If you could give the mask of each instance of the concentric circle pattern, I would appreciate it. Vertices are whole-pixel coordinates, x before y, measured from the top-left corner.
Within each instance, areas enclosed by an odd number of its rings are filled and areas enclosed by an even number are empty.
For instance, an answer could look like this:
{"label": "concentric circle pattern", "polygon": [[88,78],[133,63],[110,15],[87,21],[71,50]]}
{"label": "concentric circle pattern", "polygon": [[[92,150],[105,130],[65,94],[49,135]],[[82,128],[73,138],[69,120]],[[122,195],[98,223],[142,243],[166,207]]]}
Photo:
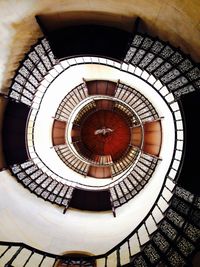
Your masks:
{"label": "concentric circle pattern", "polygon": [[141,155],[141,151],[151,154],[151,157],[158,156],[161,146],[161,139],[162,133],[161,126],[158,115],[155,109],[145,97],[135,90],[124,85],[112,82],[108,80],[91,80],[72,89],[62,100],[56,112],[56,118],[53,125],[53,144],[58,155],[67,166],[78,173],[88,177],[106,179],[121,175],[126,171],[130,171],[137,162]]}
{"label": "concentric circle pattern", "polygon": [[[73,65],[65,70],[64,60],[62,64],[64,70],[58,72],[54,79],[47,83],[48,90],[44,90],[45,86],[39,89],[44,91],[38,110],[31,113],[30,122],[34,119],[34,127],[28,127],[28,136],[33,131],[34,146],[31,139],[28,148],[33,158],[35,163],[39,164],[56,178],[56,180],[68,185],[73,185],[73,187],[86,188],[93,190],[109,189],[113,196],[114,205],[118,206],[125,203],[117,200],[112,190],[117,183],[121,182],[132,191],[136,187],[138,193],[153,175],[158,162],[158,157],[163,155],[163,151],[167,147],[171,150],[172,145],[166,146],[161,134],[165,128],[165,120],[160,118],[168,115],[167,109],[163,112],[157,104],[159,101],[163,101],[159,94],[138,77],[119,70],[110,66],[97,65],[104,71],[105,79],[96,79],[98,71],[92,72],[97,66],[93,62],[85,67],[84,62],[80,66]],[[113,101],[116,109],[128,117],[127,123],[131,129],[131,134],[130,143],[126,155],[114,161],[111,157],[100,157],[92,161],[89,160],[80,153],[80,120],[90,110],[98,109],[99,110],[105,109],[105,105],[108,105],[106,109],[111,109],[109,101]],[[37,131],[43,127],[42,135],[49,136],[47,129],[52,128],[52,143],[49,143],[48,139],[43,139],[42,144],[40,140],[41,131]],[[77,70],[86,67],[87,71],[85,82],[80,83],[83,77],[79,78]],[[70,86],[69,81],[68,73],[75,71],[77,79],[77,83],[73,82]],[[114,75],[120,78],[124,82],[113,82]],[[50,99],[54,99],[49,110],[45,108],[48,104]],[[55,96],[54,93],[58,85],[60,89]],[[148,87],[145,92],[146,96],[143,95],[143,88]],[[128,196],[129,200],[136,194]],[[126,78],[130,85],[125,84]],[[166,107],[164,101],[161,107]],[[152,138],[152,136],[159,136],[159,138]],[[90,178],[98,178],[98,182],[93,179]],[[62,159],[63,164],[57,160]],[[53,149],[48,150],[53,144]],[[66,84],[70,87],[66,90]],[[44,123],[48,124],[44,129]],[[45,148],[41,151],[41,145]],[[53,121],[48,119],[54,117]],[[56,64],[55,69],[59,70]],[[51,164],[53,158],[54,164]],[[37,105],[34,101],[33,105]],[[52,152],[56,152],[57,156]]]}
{"label": "concentric circle pattern", "polygon": [[[103,64],[96,64],[96,58],[84,58],[81,64],[77,65],[75,60],[65,60],[56,65],[50,72],[52,76],[47,75],[39,89],[40,95],[36,94],[32,104],[32,108],[27,125],[27,146],[30,156],[30,170],[36,178],[36,184],[29,184],[29,179],[23,180],[24,165],[13,166],[13,172],[19,176],[23,184],[38,195],[58,204],[68,206],[75,189],[98,191],[105,190],[109,192],[112,204],[115,208],[122,205],[131,199],[142,190],[151,178],[159,177],[160,187],[170,164],[174,145],[174,123],[166,100],[164,100],[153,86],[142,79],[140,74],[124,71],[113,61],[107,61],[107,65]],[[82,149],[81,133],[82,131],[81,120],[86,118],[89,111],[115,110],[122,117],[130,130],[129,145],[126,152],[115,158],[109,155],[96,155],[91,161],[91,153],[87,154],[81,153]],[[111,128],[103,126],[94,131],[100,130],[101,134]],[[168,128],[168,140],[163,134]],[[36,187],[37,183],[42,183],[42,187]],[[78,81],[69,78],[74,75]],[[42,189],[50,184],[47,191]],[[82,72],[85,76],[83,82]],[[48,135],[51,128],[51,136]],[[104,59],[98,59],[99,62]]]}
{"label": "concentric circle pattern", "polygon": [[[51,55],[53,64],[50,69],[48,60],[45,56],[45,61],[41,63],[48,67],[43,79],[38,85],[31,101],[26,101],[25,95],[20,96],[21,101],[32,107],[27,124],[27,147],[30,162],[13,166],[13,172],[23,184],[36,194],[57,204],[68,206],[74,190],[82,189],[97,191],[108,190],[113,207],[119,207],[131,199],[143,189],[150,179],[154,181],[159,177],[159,186],[162,186],[162,182],[173,161],[173,170],[177,172],[181,157],[178,148],[174,155],[175,137],[176,132],[181,147],[183,143],[183,128],[179,106],[172,94],[158,79],[139,68],[127,63],[122,64],[116,61],[104,58],[92,57],[79,57],[62,60],[57,64]],[[114,107],[123,118],[128,117],[126,121],[130,131],[129,144],[125,153],[121,151],[116,157],[109,151],[113,155],[97,155],[95,150],[94,156],[91,157],[91,151],[87,155],[83,153],[82,134],[81,118],[87,117],[88,112],[92,111],[112,110],[111,102],[115,103]],[[107,127],[103,125],[93,130],[104,138],[112,133],[112,127]],[[52,55],[47,40],[42,40],[40,45],[35,45],[35,50],[45,54],[45,50]],[[16,82],[23,82],[22,76],[18,75],[11,89],[17,91]],[[30,52],[28,56],[31,60],[39,60],[35,53]],[[17,93],[12,91],[10,96],[15,97]],[[30,177],[23,177],[30,171]],[[30,83],[34,82],[32,76],[30,76]],[[170,177],[175,175],[171,169]],[[35,183],[30,183],[30,179],[34,179]],[[20,69],[19,73],[23,72],[24,68]],[[128,52],[125,61],[127,61]]]}

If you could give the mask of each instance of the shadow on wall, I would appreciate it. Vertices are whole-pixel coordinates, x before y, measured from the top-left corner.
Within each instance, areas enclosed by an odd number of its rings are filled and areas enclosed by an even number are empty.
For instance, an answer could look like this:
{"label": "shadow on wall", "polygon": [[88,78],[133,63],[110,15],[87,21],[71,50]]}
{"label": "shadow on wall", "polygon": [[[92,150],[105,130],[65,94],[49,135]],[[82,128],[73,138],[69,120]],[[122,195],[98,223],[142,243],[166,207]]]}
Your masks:
{"label": "shadow on wall", "polygon": [[20,62],[24,57],[24,53],[30,49],[31,45],[33,45],[38,39],[40,37],[43,35],[40,28],[35,19],[34,14],[33,16],[29,16],[17,22],[11,24],[12,35],[11,36],[11,42],[8,42],[9,52],[9,53],[4,71],[1,92],[5,94],[7,94],[12,81],[11,78],[13,78],[14,73],[18,67]]}

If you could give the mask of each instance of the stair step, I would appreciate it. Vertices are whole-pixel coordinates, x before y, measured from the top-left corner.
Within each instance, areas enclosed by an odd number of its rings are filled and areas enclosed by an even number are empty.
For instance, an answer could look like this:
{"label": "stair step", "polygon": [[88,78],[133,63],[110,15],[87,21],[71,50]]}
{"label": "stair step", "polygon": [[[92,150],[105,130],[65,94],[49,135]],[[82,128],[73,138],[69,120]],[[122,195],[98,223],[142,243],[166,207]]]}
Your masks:
{"label": "stair step", "polygon": [[152,216],[151,215],[146,219],[145,223],[146,229],[147,227],[148,232],[150,235],[156,231],[158,227],[154,220]]}
{"label": "stair step", "polygon": [[[64,118],[66,121],[70,115],[73,109],[83,100],[88,96],[87,87],[86,89],[85,83],[83,83],[79,85],[63,99],[62,102],[58,108],[57,112],[56,113],[56,118],[59,119]],[[88,107],[87,105],[87,109],[93,107],[92,102]],[[85,114],[83,113],[84,114],[79,114],[79,116],[83,116]]]}
{"label": "stair step", "polygon": [[179,228],[183,226],[184,222],[185,221],[183,217],[181,216],[176,212],[170,208],[167,212],[166,217],[174,224],[178,227],[179,227]]}
{"label": "stair step", "polygon": [[200,240],[200,229],[190,223],[189,223],[184,227],[183,231],[189,239],[190,240],[193,242],[198,242],[196,241]]}
{"label": "stair step", "polygon": [[[13,82],[11,86],[11,90],[9,96],[26,104],[27,105],[31,106],[33,100],[39,84],[47,73],[56,63],[53,55],[49,47],[48,42],[44,37],[41,41],[40,39],[37,44],[33,48],[26,58],[22,63],[18,70],[19,75],[18,73],[15,77]],[[48,46],[48,50],[46,50],[47,48]]]}
{"label": "stair step", "polygon": [[170,249],[169,253],[167,254],[167,258],[170,264],[175,267],[178,266],[186,266],[186,263],[183,257],[176,251],[173,250],[175,249]]}
{"label": "stair step", "polygon": [[158,223],[163,219],[164,215],[161,211],[157,205],[156,205],[153,210],[152,212],[152,216],[153,216],[156,222],[157,223]]}
{"label": "stair step", "polygon": [[25,266],[26,267],[41,266],[42,266],[43,256],[38,254],[34,253],[29,260]]}
{"label": "stair step", "polygon": [[[31,255],[31,251],[26,249],[23,249],[17,257],[13,262],[12,265],[16,267],[20,267],[24,266],[24,265],[30,256]],[[26,264],[25,266],[27,266]]]}
{"label": "stair step", "polygon": [[134,258],[133,261],[134,267],[148,267],[149,265],[146,261],[142,254],[140,254]]}
{"label": "stair step", "polygon": [[141,247],[139,243],[137,234],[135,233],[131,238],[130,236],[129,242],[130,246],[131,256],[132,256],[140,252],[141,251]]}
{"label": "stair step", "polygon": [[175,239],[177,235],[177,231],[172,225],[172,224],[165,220],[163,220],[159,226],[159,228],[169,239],[173,240]]}
{"label": "stair step", "polygon": [[11,168],[13,172],[21,182],[31,191],[35,193],[39,196],[46,200],[47,199],[54,203],[61,205],[61,204],[67,207],[68,207],[70,199],[72,198],[72,196],[74,188],[70,186],[60,183],[56,180],[54,180],[54,178],[56,179],[56,176],[53,178],[42,172],[42,170],[37,167],[32,161],[28,161],[20,165],[15,165]]}
{"label": "stair step", "polygon": [[148,242],[150,238],[146,228],[145,225],[143,225],[138,229],[137,233],[138,233],[139,242],[141,246]]}
{"label": "stair step", "polygon": [[115,250],[113,253],[108,256],[107,261],[107,265],[105,266],[109,266],[107,267],[112,266],[114,267],[115,266],[119,266],[117,262],[117,254]]}
{"label": "stair step", "polygon": [[[0,266],[3,266],[10,261],[10,259],[14,256],[17,251],[18,251],[19,247],[15,246],[11,246],[6,252],[4,249],[5,253],[0,259]],[[1,253],[0,257],[2,255]],[[2,246],[1,249],[2,251]]]}
{"label": "stair step", "polygon": [[[136,165],[129,175],[121,182],[110,189],[111,196],[112,198],[113,204],[115,208],[121,205],[129,200],[133,197],[134,197],[137,192],[148,182],[148,180],[151,176],[158,160],[155,158],[149,155],[142,153]],[[119,163],[111,166],[112,167],[112,171],[113,173],[118,171],[123,170],[123,169]],[[163,203],[162,202],[162,207],[165,207]],[[135,150],[133,150],[133,153],[135,153]],[[132,163],[132,158],[131,161]],[[170,196],[171,198],[171,193]]]}
{"label": "stair step", "polygon": [[63,162],[71,168],[80,173],[84,175],[88,174],[87,173],[88,168],[88,164],[83,162],[76,157],[69,149],[67,145],[65,145],[59,146],[61,145],[57,146],[56,145],[55,150],[56,152]]}
{"label": "stair step", "polygon": [[153,235],[152,240],[153,242],[161,253],[164,253],[164,255],[169,248],[170,246],[170,244],[163,235],[162,232],[158,231]]}
{"label": "stair step", "polygon": [[[136,34],[133,38],[133,40],[125,58],[125,62],[138,66],[149,73],[160,79],[169,89],[169,90],[173,90],[174,95],[178,98],[182,95],[188,93],[192,92],[196,89],[200,89],[200,70],[198,66],[188,58],[184,58],[183,54],[180,50],[176,49],[176,50],[166,43],[158,41],[154,38],[145,36],[140,34]],[[151,41],[147,41],[149,46],[144,45],[148,37]]]}
{"label": "stair step", "polygon": [[[96,260],[96,265],[99,267],[106,267],[106,258],[101,258]],[[107,266],[108,266],[108,265],[107,264]]]}
{"label": "stair step", "polygon": [[156,248],[150,243],[149,244],[145,246],[144,250],[143,250],[145,255],[148,259],[149,262],[153,265],[157,264],[161,259],[161,256]]}
{"label": "stair step", "polygon": [[129,263],[130,261],[130,255],[128,242],[126,242],[120,247],[119,251],[120,255],[120,262],[121,266],[122,266]]}
{"label": "stair step", "polygon": [[[158,118],[158,114],[156,112],[153,107],[147,99],[137,91],[132,89],[127,86],[120,83],[117,86],[115,96],[116,97],[126,103],[136,111],[140,117],[140,119],[144,122],[149,120],[153,120]],[[118,105],[120,109],[120,104],[118,104]]]}

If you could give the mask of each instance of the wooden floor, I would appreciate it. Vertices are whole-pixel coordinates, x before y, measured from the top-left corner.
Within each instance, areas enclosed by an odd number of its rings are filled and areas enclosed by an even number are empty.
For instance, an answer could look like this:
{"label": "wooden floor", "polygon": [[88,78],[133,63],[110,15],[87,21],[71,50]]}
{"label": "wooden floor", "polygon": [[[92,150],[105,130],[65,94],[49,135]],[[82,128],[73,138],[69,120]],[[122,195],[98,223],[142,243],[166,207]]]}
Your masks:
{"label": "wooden floor", "polygon": [[[86,148],[91,151],[91,153],[98,155],[111,155],[113,161],[119,159],[126,151],[130,143],[131,134],[130,129],[125,119],[119,114],[115,112],[108,110],[100,110],[95,112],[89,116],[84,122],[81,128],[81,139]],[[104,126],[107,129],[111,129],[112,131],[105,134],[106,135],[100,134],[95,135],[95,131],[99,129],[103,129]]]}

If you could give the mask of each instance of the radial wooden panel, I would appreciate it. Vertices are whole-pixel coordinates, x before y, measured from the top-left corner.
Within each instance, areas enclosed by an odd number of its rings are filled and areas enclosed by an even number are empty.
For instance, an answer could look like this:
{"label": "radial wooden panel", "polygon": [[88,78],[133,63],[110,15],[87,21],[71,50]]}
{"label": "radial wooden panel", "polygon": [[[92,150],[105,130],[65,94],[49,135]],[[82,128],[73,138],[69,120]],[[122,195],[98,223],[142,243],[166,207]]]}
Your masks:
{"label": "radial wooden panel", "polygon": [[135,146],[139,147],[141,146],[142,138],[142,129],[139,125],[139,127],[136,127],[132,128],[131,135],[131,144]]}
{"label": "radial wooden panel", "polygon": [[65,144],[65,134],[66,122],[61,121],[57,120],[54,120],[52,131],[52,141],[54,146],[57,145]]}
{"label": "radial wooden panel", "polygon": [[100,100],[96,100],[95,102],[96,104],[96,108],[98,109],[102,109],[106,110],[104,109],[111,110],[112,110],[114,106],[113,101],[108,100],[104,99]]}
{"label": "radial wooden panel", "polygon": [[[112,111],[106,110],[99,110],[99,111],[92,113],[84,122],[81,127],[81,136],[82,142],[86,148],[94,154],[99,155],[111,155],[113,162],[123,156],[127,149],[130,143],[130,139],[131,135],[130,129],[126,121],[121,114]],[[103,133],[103,129],[110,132]],[[100,130],[102,133],[96,133]]]}
{"label": "radial wooden panel", "polygon": [[161,122],[159,121],[155,121],[153,122],[145,123],[144,126],[144,146],[143,148],[144,152],[157,156],[159,156],[160,148],[161,148],[162,136]]}
{"label": "radial wooden panel", "polygon": [[111,167],[109,166],[105,167],[97,166],[90,166],[88,172],[88,174],[86,175],[96,178],[111,178],[112,174],[111,173]]}
{"label": "radial wooden panel", "polygon": [[86,82],[86,83],[88,90],[88,94],[91,95],[103,95],[114,96],[115,94],[116,87],[116,83],[109,81],[97,80],[99,81],[90,81]]}
{"label": "radial wooden panel", "polygon": [[[144,129],[144,140],[143,151],[147,153],[155,156],[159,156],[162,140],[162,135],[161,122],[159,121],[154,121],[152,122],[148,122],[143,125]],[[135,146],[139,147],[141,146],[142,138],[142,128],[140,127],[133,127],[131,133],[131,144]]]}
{"label": "radial wooden panel", "polygon": [[73,127],[71,131],[71,133],[72,141],[75,142],[80,140],[80,127],[79,126],[73,125]]}

